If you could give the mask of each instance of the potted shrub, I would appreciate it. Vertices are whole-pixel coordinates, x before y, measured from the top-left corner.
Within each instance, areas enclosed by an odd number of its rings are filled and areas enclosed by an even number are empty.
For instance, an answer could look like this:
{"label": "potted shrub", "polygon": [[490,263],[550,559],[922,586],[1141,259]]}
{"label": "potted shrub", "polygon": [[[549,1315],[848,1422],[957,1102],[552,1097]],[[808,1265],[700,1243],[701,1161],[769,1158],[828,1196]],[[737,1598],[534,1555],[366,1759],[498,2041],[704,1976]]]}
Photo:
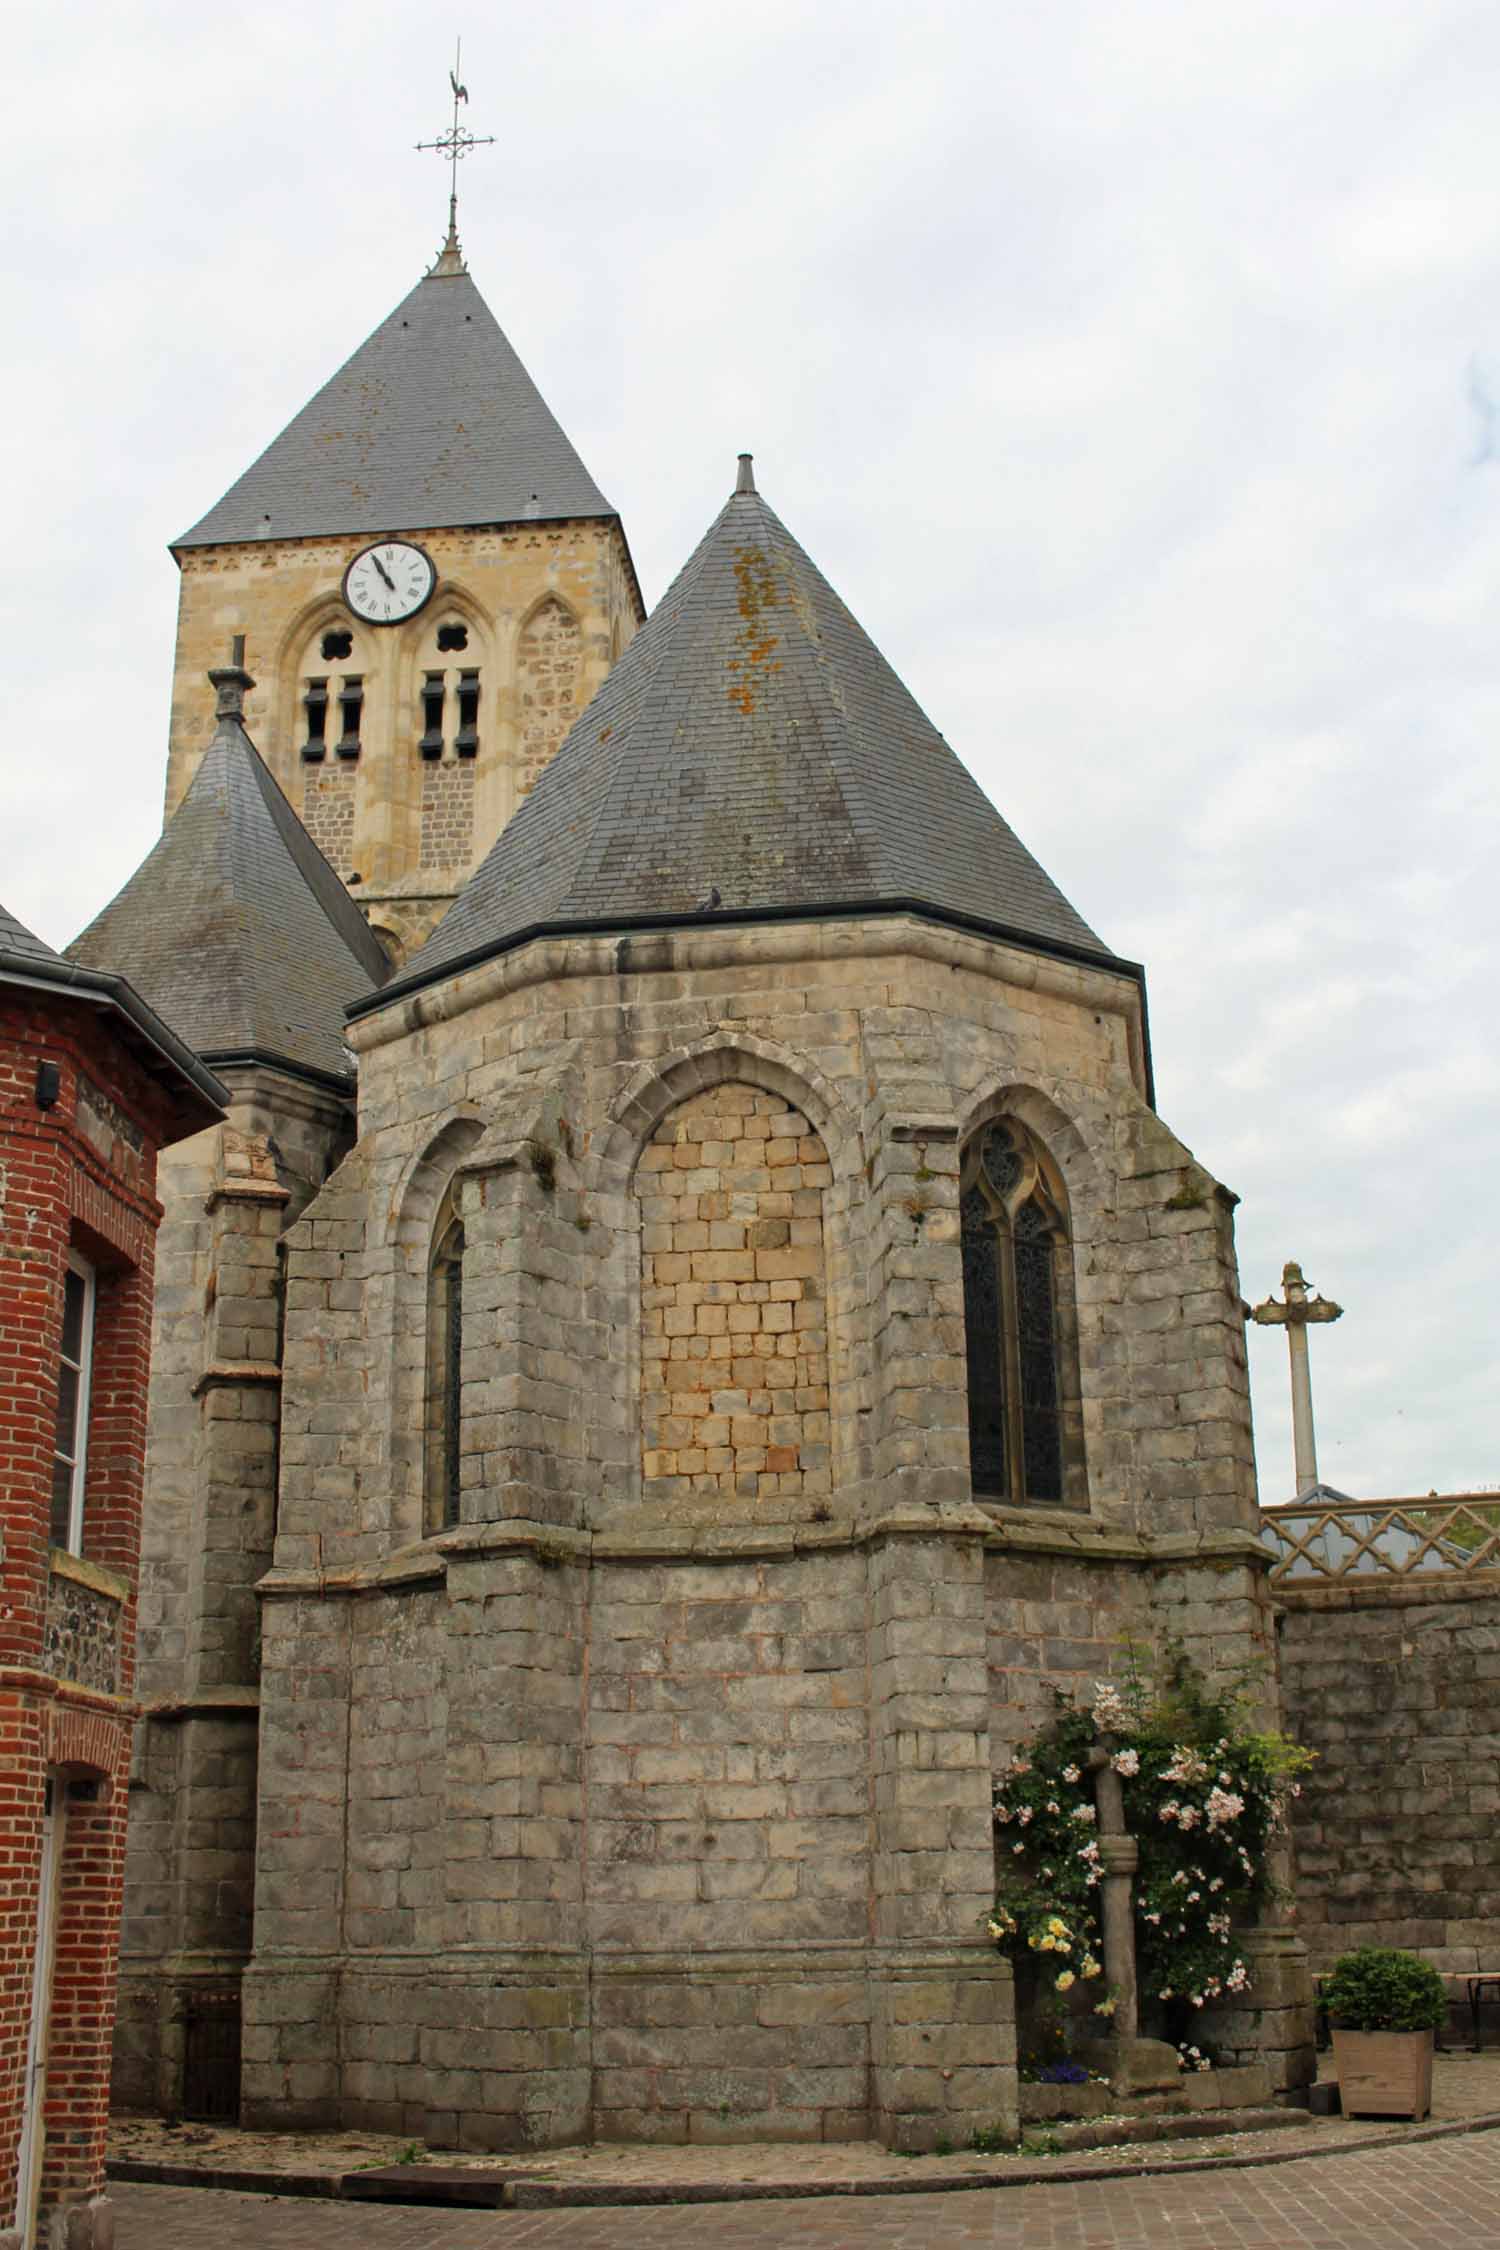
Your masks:
{"label": "potted shrub", "polygon": [[1329,2018],[1342,2108],[1345,2115],[1407,2116],[1419,2121],[1430,2112],[1434,2034],[1445,2022],[1448,1997],[1441,1977],[1427,1962],[1400,1950],[1368,1947],[1340,1956],[1320,1993]]}

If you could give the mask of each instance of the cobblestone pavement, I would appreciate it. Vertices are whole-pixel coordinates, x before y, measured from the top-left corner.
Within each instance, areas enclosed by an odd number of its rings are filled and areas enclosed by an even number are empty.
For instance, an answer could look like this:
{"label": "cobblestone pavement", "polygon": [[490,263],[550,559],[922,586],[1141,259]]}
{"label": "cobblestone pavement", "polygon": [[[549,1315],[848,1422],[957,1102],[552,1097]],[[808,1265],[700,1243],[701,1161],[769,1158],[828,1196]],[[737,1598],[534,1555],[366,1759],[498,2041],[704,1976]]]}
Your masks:
{"label": "cobblestone pavement", "polygon": [[1500,2132],[1491,2132],[1270,2167],[930,2194],[704,2205],[487,2214],[397,2210],[205,2190],[116,2184],[117,2250],[701,2250],[945,2250],[1348,2250],[1485,2250],[1500,2243]]}
{"label": "cobblestone pavement", "polygon": [[[984,2154],[961,2150],[943,2157],[896,2158],[875,2143],[701,2145],[608,2144],[527,2152],[511,2158],[468,2156],[456,2151],[413,2151],[410,2139],[366,2133],[272,2134],[120,2114],[113,2120],[110,2157],[241,2174],[338,2174],[407,2158],[523,2176],[565,2188],[606,2189],[643,2185],[670,2192],[703,2184],[785,2194],[807,2186],[899,2186],[905,2193],[948,2184],[964,2174],[1044,2173],[1057,2168],[1135,2169],[1143,2163],[1171,2170],[1187,2157],[1206,2154],[1203,2142],[1098,2150],[1083,2160],[1075,2150],[1052,2156],[1042,2153],[1051,2136],[1044,2129],[1032,2132],[1026,2152]],[[1247,2134],[1214,2127],[1212,2151],[1260,2158],[1358,2142],[1405,2141],[1413,2130],[1405,2121],[1301,2117],[1284,2128]],[[1434,2071],[1432,2123],[1500,2117],[1500,2054],[1499,2050],[1478,2056],[1451,2052],[1438,2055]]]}

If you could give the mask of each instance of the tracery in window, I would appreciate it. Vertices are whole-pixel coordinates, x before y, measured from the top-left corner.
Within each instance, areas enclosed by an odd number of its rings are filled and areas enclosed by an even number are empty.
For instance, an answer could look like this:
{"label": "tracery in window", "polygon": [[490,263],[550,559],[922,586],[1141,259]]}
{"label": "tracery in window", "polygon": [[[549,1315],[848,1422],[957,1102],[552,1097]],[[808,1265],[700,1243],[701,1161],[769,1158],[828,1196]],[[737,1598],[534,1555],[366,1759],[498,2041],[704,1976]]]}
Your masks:
{"label": "tracery in window", "polygon": [[1017,1503],[1060,1504],[1065,1498],[1063,1348],[1059,1282],[1060,1262],[1067,1258],[1067,1228],[1060,1183],[1031,1135],[1015,1119],[1000,1119],[981,1129],[965,1151],[959,1183],[972,1481],[975,1495]]}
{"label": "tracery in window", "polygon": [[456,1525],[460,1519],[461,1410],[464,1230],[451,1187],[442,1200],[435,1223],[428,1295],[426,1408],[425,1413],[425,1524],[429,1534]]}

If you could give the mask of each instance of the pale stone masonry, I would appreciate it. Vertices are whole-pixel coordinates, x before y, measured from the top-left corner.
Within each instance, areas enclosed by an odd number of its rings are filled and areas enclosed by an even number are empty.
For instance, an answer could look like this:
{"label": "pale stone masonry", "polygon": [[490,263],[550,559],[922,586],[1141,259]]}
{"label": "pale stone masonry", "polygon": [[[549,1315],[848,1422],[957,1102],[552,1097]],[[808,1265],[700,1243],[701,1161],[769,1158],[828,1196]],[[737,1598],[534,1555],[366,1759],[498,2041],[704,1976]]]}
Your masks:
{"label": "pale stone masonry", "polygon": [[[435,597],[410,624],[381,634],[351,618],[340,598],[339,579],[359,540],[311,537],[183,550],[166,805],[169,817],[184,796],[212,730],[212,709],[201,684],[235,632],[242,632],[257,683],[246,700],[246,723],[280,784],[341,876],[360,876],[356,894],[393,953],[402,957],[428,934],[525,795],[638,625],[641,601],[619,523],[612,521],[465,527],[413,526],[410,533],[431,555],[439,575]],[[438,629],[454,623],[466,628],[463,664],[477,671],[481,690],[478,755],[434,802],[432,768],[418,756],[427,671],[454,664],[439,648]],[[363,680],[359,758],[340,760],[337,680],[346,672]],[[321,762],[305,763],[307,682],[329,678],[326,750]],[[321,655],[323,638],[333,628],[351,633],[351,656],[334,661]],[[447,693],[449,736],[458,725],[456,684]],[[441,773],[454,755],[450,738]]]}
{"label": "pale stone masonry", "polygon": [[635,1179],[641,1214],[642,1494],[650,1500],[683,1504],[755,1498],[772,1518],[804,1513],[798,1502],[830,1493],[829,1396],[822,1192],[832,1179],[825,1148],[804,1117],[785,1101],[745,1085],[724,1083],[682,1104],[663,1121],[642,1153]]}
{"label": "pale stone masonry", "polygon": [[[262,1588],[266,1628],[255,1952],[246,1987],[245,2108],[258,2121],[363,2120],[470,2145],[519,2146],[593,2133],[678,2138],[868,2133],[911,2146],[1015,2121],[1011,1977],[982,1930],[992,1886],[991,1771],[1040,1714],[1051,1680],[1107,1670],[1121,1631],[1180,1639],[1212,1669],[1266,1653],[1241,1324],[1227,1201],[1145,1103],[1131,1057],[1135,987],[1119,977],[900,919],[663,936],[638,974],[607,939],[542,942],[357,1024],[364,1127],[358,1147],[289,1235],[281,1506],[275,1566]],[[1069,1189],[1090,1512],[976,1509],[968,1494],[956,1189],[958,1152],[977,1122],[1004,1109],[1046,1136]],[[748,1237],[777,1193],[819,1198],[822,1236],[781,1280],[826,1286],[828,1469],[771,1467],[758,1416],[726,1414],[728,1467],[681,1439],[703,1420],[662,1387],[649,1312],[713,1348],[702,1310],[770,1310]],[[462,1524],[423,1539],[420,1469],[404,1436],[430,1209],[441,1172],[457,1172],[466,1229]],[[1305,1991],[1276,2016],[1243,2011],[1225,2041],[1293,2085],[1306,2069]],[[713,1225],[746,1229],[745,1247],[697,1245]],[[734,1163],[763,1117],[765,1163]],[[733,1217],[702,1217],[702,1199],[740,1195]],[[767,1187],[793,1156],[807,1186]]]}

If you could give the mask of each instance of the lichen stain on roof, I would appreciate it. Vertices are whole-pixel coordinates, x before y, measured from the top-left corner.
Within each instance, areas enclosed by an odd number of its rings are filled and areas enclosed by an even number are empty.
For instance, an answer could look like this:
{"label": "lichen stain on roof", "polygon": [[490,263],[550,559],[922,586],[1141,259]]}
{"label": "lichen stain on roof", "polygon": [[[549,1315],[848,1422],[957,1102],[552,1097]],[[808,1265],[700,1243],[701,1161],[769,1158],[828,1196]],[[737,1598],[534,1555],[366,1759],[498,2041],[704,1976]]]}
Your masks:
{"label": "lichen stain on roof", "polygon": [[757,492],[737,490],[553,758],[449,914],[391,987],[393,994],[440,979],[454,963],[501,950],[530,929],[575,926],[629,928],[643,919],[691,918],[714,891],[725,910],[763,917],[912,904],[1047,946],[1060,945],[1108,962],[1111,956],[997,812],[827,581]]}
{"label": "lichen stain on roof", "polygon": [[[760,621],[764,611],[778,606],[778,581],[769,557],[758,547],[743,547],[736,552],[734,568],[738,591],[737,609],[744,622],[737,636],[737,643],[744,651],[744,658],[727,657],[726,670],[737,673],[746,665],[774,671],[781,666],[768,663],[773,651],[780,645],[780,636],[767,631]],[[756,708],[756,695],[748,679],[733,683],[726,691],[728,703],[748,717]]]}

